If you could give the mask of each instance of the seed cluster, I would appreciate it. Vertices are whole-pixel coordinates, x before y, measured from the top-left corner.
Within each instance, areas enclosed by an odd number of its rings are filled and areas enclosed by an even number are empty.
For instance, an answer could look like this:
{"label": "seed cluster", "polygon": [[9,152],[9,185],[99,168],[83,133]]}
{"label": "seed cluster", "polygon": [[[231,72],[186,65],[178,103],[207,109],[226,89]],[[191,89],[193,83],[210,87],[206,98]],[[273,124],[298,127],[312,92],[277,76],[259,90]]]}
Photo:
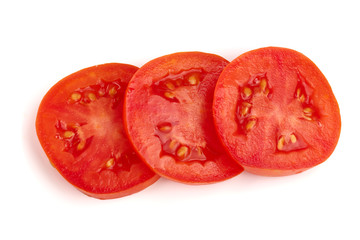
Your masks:
{"label": "seed cluster", "polygon": [[65,123],[64,121],[58,120],[55,126],[55,127],[57,131],[56,137],[64,142],[64,151],[67,152],[71,153],[74,157],[76,157],[82,153],[89,145],[92,139],[92,137],[85,139],[80,135],[79,128],[84,124],[74,123]]}
{"label": "seed cluster", "polygon": [[247,84],[239,89],[240,93],[240,97],[238,102],[236,111],[236,115],[238,122],[238,131],[243,134],[245,134],[255,127],[257,122],[257,117],[251,113],[252,104],[252,100],[254,96],[259,95],[263,95],[269,98],[271,97],[271,89],[268,83],[268,78],[267,80],[266,74],[259,74],[249,80]]}
{"label": "seed cluster", "polygon": [[[175,160],[180,161],[203,161],[207,160],[206,155],[209,151],[205,146],[205,148],[198,146],[191,146],[180,141],[176,139],[176,138],[172,132],[175,124],[168,122],[162,122],[157,125],[155,130],[156,132],[156,136],[161,140],[162,148],[161,154],[166,155],[172,156]],[[196,87],[200,84],[203,77],[203,70],[199,69],[192,69],[183,71],[177,74],[170,74],[153,84],[152,89],[154,94],[158,95],[162,97],[171,102],[179,103],[179,99],[177,97],[177,90],[183,87]]]}
{"label": "seed cluster", "polygon": [[312,87],[309,86],[306,82],[304,77],[299,73],[298,74],[298,84],[297,84],[294,96],[301,104],[303,108],[303,112],[302,119],[305,119],[310,121],[319,119],[318,118],[318,114],[316,110],[315,112],[315,108],[312,103],[311,95],[313,91]]}
{"label": "seed cluster", "polygon": [[110,154],[109,158],[105,159],[103,165],[98,169],[98,173],[99,172],[107,170],[111,170],[116,172],[125,171],[130,172],[131,166],[136,163],[140,163],[140,160],[136,154],[132,149],[130,149],[120,154],[116,154],[112,153]]}
{"label": "seed cluster", "polygon": [[[80,128],[83,124],[74,123],[68,124],[63,121],[58,120],[55,126],[57,132],[56,137],[64,142],[64,151],[71,153],[75,157],[77,157],[88,148],[91,143],[93,137],[85,139],[82,136]],[[98,171],[99,172],[105,170],[119,170],[130,171],[131,165],[136,163],[140,161],[133,149],[129,149],[121,154],[122,155],[111,153],[108,158],[104,159],[104,163]]]}
{"label": "seed cluster", "polygon": [[174,125],[168,122],[164,122],[158,124],[156,128],[156,135],[160,140],[162,144],[162,153],[160,154],[172,156],[175,160],[180,161],[204,161],[207,159],[206,156],[208,149],[197,146],[190,146],[186,144],[179,142],[181,141],[176,140],[172,133]]}
{"label": "seed cluster", "polygon": [[290,134],[284,135],[280,135],[278,139],[276,147],[278,151],[282,151],[285,152],[297,150],[301,149],[306,147],[306,145],[302,139],[298,137],[296,133],[292,133]]}
{"label": "seed cluster", "polygon": [[88,104],[102,97],[108,97],[112,99],[114,109],[122,100],[123,93],[126,89],[126,84],[121,82],[120,80],[115,81],[111,82],[107,82],[102,80],[100,80],[97,84],[91,85],[87,87],[78,89],[71,93],[70,97],[68,102],[71,103]]}
{"label": "seed cluster", "polygon": [[176,90],[181,87],[188,86],[197,86],[201,81],[201,76],[202,70],[197,69],[193,69],[188,71],[183,71],[182,73],[174,75],[170,75],[166,77],[162,80],[155,83],[152,88],[155,94],[163,97],[169,101],[172,102],[176,102],[178,103],[179,101],[176,94]]}

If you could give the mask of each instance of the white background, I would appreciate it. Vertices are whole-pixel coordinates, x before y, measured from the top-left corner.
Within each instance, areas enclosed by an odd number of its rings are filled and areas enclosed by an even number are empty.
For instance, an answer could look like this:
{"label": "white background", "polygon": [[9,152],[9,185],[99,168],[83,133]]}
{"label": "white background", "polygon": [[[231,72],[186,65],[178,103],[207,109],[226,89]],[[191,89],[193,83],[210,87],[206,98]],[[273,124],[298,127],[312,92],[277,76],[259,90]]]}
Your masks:
{"label": "white background", "polygon": [[[360,39],[360,18],[358,1],[218,1],[186,1],[138,1],[134,0],[124,1],[17,1],[0,2],[0,102],[1,106],[0,143],[1,148],[0,183],[0,239],[247,239],[360,239],[360,159],[359,155]],[[306,172],[293,176],[269,178],[244,173],[228,181],[212,185],[198,186],[188,186],[162,179],[142,192],[120,199],[101,201],[83,195],[64,180],[49,163],[37,140],[34,125],[37,108],[43,96],[51,86],[67,75],[86,67],[109,62],[120,62],[140,66],[153,58],[179,51],[200,51],[218,54],[230,60],[246,51],[265,46],[278,46],[292,48],[305,54],[317,64],[329,81],[340,105],[342,120],[341,138],[333,155],[324,163]]]}

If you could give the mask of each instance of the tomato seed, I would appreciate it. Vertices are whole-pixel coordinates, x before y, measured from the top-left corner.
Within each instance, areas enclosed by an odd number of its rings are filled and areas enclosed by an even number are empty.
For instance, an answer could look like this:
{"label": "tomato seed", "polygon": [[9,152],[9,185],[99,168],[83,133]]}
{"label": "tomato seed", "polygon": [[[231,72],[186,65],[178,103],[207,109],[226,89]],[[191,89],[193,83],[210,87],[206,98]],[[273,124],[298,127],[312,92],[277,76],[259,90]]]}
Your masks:
{"label": "tomato seed", "polygon": [[173,140],[170,141],[169,146],[170,149],[175,149],[175,148],[177,145],[177,141],[173,139]]}
{"label": "tomato seed", "polygon": [[189,151],[189,148],[186,146],[183,146],[179,147],[179,148],[176,153],[179,158],[184,158],[188,155]]}
{"label": "tomato seed", "polygon": [[84,149],[85,145],[86,142],[84,140],[80,141],[80,142],[77,146],[77,150],[81,150]]}
{"label": "tomato seed", "polygon": [[299,98],[300,102],[303,103],[304,103],[306,99],[304,94],[302,94]]}
{"label": "tomato seed", "polygon": [[109,91],[109,95],[112,97],[114,97],[117,93],[117,91],[115,87],[112,87]]}
{"label": "tomato seed", "polygon": [[81,99],[81,94],[76,92],[74,93],[72,93],[71,98],[72,100],[77,101]]}
{"label": "tomato seed", "polygon": [[171,90],[175,90],[175,85],[173,83],[169,82],[168,82],[165,84],[168,89]]}
{"label": "tomato seed", "polygon": [[198,80],[196,76],[195,75],[191,75],[188,79],[188,81],[190,84],[191,85],[196,85],[198,82]]}
{"label": "tomato seed", "polygon": [[262,92],[265,92],[266,86],[267,88],[267,83],[266,79],[262,79],[260,82],[260,88]]}
{"label": "tomato seed", "polygon": [[302,111],[306,114],[304,115],[312,115],[313,110],[309,107],[306,108]]}
{"label": "tomato seed", "polygon": [[63,135],[64,138],[70,138],[74,136],[76,134],[74,132],[70,131],[65,131]]}
{"label": "tomato seed", "polygon": [[244,106],[242,109],[241,113],[243,116],[247,115],[249,111],[249,107]]}
{"label": "tomato seed", "polygon": [[248,97],[252,94],[252,90],[250,88],[246,87],[243,89],[244,96],[245,95],[247,97]]}
{"label": "tomato seed", "polygon": [[171,126],[164,125],[166,126],[159,127],[159,130],[162,132],[168,133],[169,132],[173,129],[172,128]]}
{"label": "tomato seed", "polygon": [[95,101],[96,99],[96,95],[94,93],[90,93],[89,92],[88,97],[91,101]]}
{"label": "tomato seed", "polygon": [[296,136],[293,134],[291,134],[290,137],[290,141],[293,143],[295,143],[297,140]]}
{"label": "tomato seed", "polygon": [[164,96],[169,99],[174,99],[175,98],[175,94],[171,92],[166,92],[165,91]]}
{"label": "tomato seed", "polygon": [[98,92],[99,96],[104,96],[106,92],[105,91],[104,89],[99,89]]}
{"label": "tomato seed", "polygon": [[278,140],[277,147],[278,150],[282,150],[284,146],[285,139],[283,136]]}
{"label": "tomato seed", "polygon": [[111,168],[114,164],[115,163],[115,159],[114,158],[110,158],[106,163],[105,165],[107,168]]}
{"label": "tomato seed", "polygon": [[243,104],[243,106],[241,110],[242,117],[243,116],[244,116],[248,114],[250,109],[252,105],[251,104],[247,102],[243,102],[242,106]]}
{"label": "tomato seed", "polygon": [[255,125],[257,121],[255,118],[252,118],[247,122],[246,127],[247,132],[248,131],[252,129]]}

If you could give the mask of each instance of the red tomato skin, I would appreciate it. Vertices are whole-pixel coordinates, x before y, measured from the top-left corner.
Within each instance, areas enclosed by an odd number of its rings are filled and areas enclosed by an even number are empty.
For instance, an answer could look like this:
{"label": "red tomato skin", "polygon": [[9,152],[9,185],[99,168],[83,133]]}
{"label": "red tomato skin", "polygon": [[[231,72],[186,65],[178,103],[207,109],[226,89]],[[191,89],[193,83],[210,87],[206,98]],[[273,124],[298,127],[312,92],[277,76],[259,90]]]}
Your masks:
{"label": "red tomato skin", "polygon": [[[210,161],[204,164],[200,162],[195,162],[190,165],[184,162],[178,162],[171,158],[167,158],[163,161],[159,160],[159,139],[154,137],[153,127],[156,125],[156,114],[153,113],[159,113],[158,107],[162,104],[160,100],[158,105],[149,105],[146,96],[147,88],[155,84],[169,74],[174,74],[193,69],[202,69],[206,72],[210,72],[218,76],[228,61],[217,55],[199,52],[179,52],[154,59],[147,63],[139,69],[130,81],[125,96],[124,119],[126,132],[135,149],[142,158],[143,161],[159,175],[168,179],[182,183],[194,185],[215,183],[221,181],[234,177],[242,172],[244,169],[231,159],[222,148],[220,143],[216,145],[223,151],[216,161]],[[211,107],[213,94],[207,93],[212,98],[208,103],[209,114],[206,128],[214,130],[209,134],[211,140],[217,143],[218,141],[213,124]],[[142,125],[146,126],[140,132],[137,128]],[[215,82],[211,81],[207,84],[215,86]],[[145,149],[152,149],[150,152]],[[141,83],[141,87],[137,86]]]}
{"label": "red tomato skin", "polygon": [[[229,63],[220,76],[215,89],[215,95],[213,105],[213,113],[216,129],[222,143],[229,154],[235,160],[247,171],[258,175],[269,176],[285,176],[299,173],[309,169],[323,162],[330,157],[336,146],[340,136],[341,126],[341,120],[339,106],[328,82],[325,77],[313,62],[301,53],[290,49],[275,47],[267,47],[246,52]],[[269,84],[272,88],[270,101],[278,101],[281,109],[291,102],[283,97],[289,89],[288,85],[295,87],[296,83],[291,79],[298,75],[305,78],[312,87],[311,100],[308,104],[315,107],[319,112],[319,121],[322,126],[318,128],[312,127],[314,135],[305,129],[311,125],[307,123],[302,126],[293,126],[294,130],[298,127],[300,132],[309,137],[307,144],[309,150],[300,149],[289,153],[279,153],[276,144],[276,138],[263,138],[259,136],[271,136],[264,128],[271,129],[271,124],[275,124],[277,120],[270,119],[261,126],[257,125],[254,129],[254,133],[249,133],[246,139],[242,137],[230,137],[238,126],[234,117],[236,103],[227,99],[240,99],[239,88],[244,89],[251,76],[255,75],[260,72],[269,75]],[[287,118],[280,114],[291,116],[292,112],[287,109],[287,113],[278,113],[275,118]],[[294,105],[294,111],[298,111],[298,105]],[[268,115],[271,115],[271,110],[266,110]],[[273,71],[275,66],[280,67]],[[280,80],[273,81],[275,77]],[[289,98],[294,97],[290,93]],[[262,108],[266,109],[266,103]]]}
{"label": "red tomato skin", "polygon": [[106,200],[119,198],[123,197],[128,196],[141,191],[147,188],[154,183],[161,177],[157,174],[153,174],[153,176],[148,178],[148,179],[138,183],[132,187],[116,192],[110,193],[97,193],[86,191],[74,185],[73,186],[77,188],[79,191],[88,196],[91,197],[102,200]]}
{"label": "red tomato skin", "polygon": [[[114,183],[117,186],[111,189],[102,188],[98,188],[95,180],[91,179],[90,175],[86,180],[82,179],[88,166],[85,164],[80,165],[75,171],[70,163],[74,161],[74,157],[68,152],[62,150],[64,147],[63,143],[56,138],[57,133],[55,126],[57,117],[63,117],[70,120],[73,116],[69,114],[61,116],[68,103],[66,100],[75,89],[85,88],[98,83],[100,79],[105,82],[110,83],[116,80],[126,84],[138,68],[132,65],[116,63],[109,63],[86,68],[76,72],[64,78],[55,84],[46,94],[41,101],[37,114],[35,125],[38,138],[41,145],[51,164],[64,178],[67,181],[81,192],[91,197],[99,199],[110,199],[122,197],[141,191],[155,182],[160,178],[144,164],[135,164],[132,168],[129,174],[124,174],[125,177],[132,173],[136,179],[122,180],[125,183],[118,184]],[[126,145],[131,146],[125,138],[121,140]],[[73,112],[74,117],[73,121],[76,122],[76,112]],[[94,156],[94,162],[101,161]],[[116,119],[121,119],[120,115],[116,114]],[[80,106],[77,110],[82,110]],[[122,110],[122,107],[118,107]]]}

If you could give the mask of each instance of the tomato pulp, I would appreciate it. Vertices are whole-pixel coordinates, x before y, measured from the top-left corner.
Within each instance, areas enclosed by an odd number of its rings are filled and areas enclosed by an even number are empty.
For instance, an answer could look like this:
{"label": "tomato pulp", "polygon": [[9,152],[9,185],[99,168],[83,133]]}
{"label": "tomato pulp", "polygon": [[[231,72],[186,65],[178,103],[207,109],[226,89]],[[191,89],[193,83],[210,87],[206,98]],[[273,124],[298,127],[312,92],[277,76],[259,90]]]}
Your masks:
{"label": "tomato pulp", "polygon": [[64,178],[85,194],[100,199],[105,199],[121,197],[140,191],[155,182],[159,177],[144,164],[136,155],[124,132],[122,119],[123,97],[128,82],[138,68],[130,65],[113,63],[109,63],[84,69],[65,77],[50,89],[43,99],[39,107],[36,122],[36,129],[39,140],[52,165],[57,169]]}
{"label": "tomato pulp", "polygon": [[334,150],[339,138],[341,123],[339,107],[328,81],[313,62],[301,53],[289,49],[273,47],[268,47],[255,50],[242,54],[226,67],[219,78],[215,91],[213,107],[215,125],[219,136],[229,154],[248,171],[262,175],[278,176],[299,173],[323,162],[329,157]]}
{"label": "tomato pulp", "polygon": [[130,81],[125,95],[124,116],[126,131],[134,147],[144,161],[158,174],[169,179],[190,184],[200,184],[218,182],[233,177],[244,170],[236,163],[228,157],[217,138],[212,119],[212,104],[214,88],[218,77],[228,61],[216,55],[198,52],[184,52],[167,55],[150,61],[138,70]]}

